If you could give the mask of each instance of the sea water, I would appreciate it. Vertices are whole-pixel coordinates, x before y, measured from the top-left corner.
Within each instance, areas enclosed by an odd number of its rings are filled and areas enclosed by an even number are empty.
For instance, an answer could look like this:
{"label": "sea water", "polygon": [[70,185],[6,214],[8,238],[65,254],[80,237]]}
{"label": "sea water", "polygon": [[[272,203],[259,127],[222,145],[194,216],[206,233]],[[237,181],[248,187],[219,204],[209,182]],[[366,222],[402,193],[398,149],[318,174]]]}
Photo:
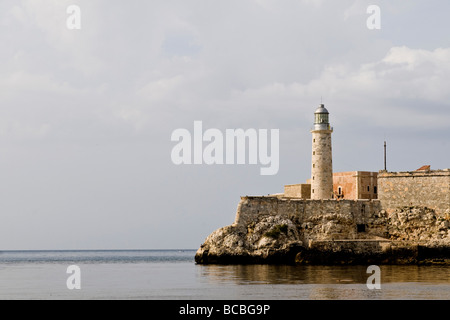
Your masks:
{"label": "sea water", "polygon": [[[381,289],[371,289],[366,285],[371,274],[367,272],[367,266],[281,266],[259,265],[197,265],[194,261],[195,250],[100,250],[96,251],[0,251],[0,299],[187,299],[200,300],[223,299],[228,300],[305,299],[429,299],[450,300],[450,266],[395,266],[381,265]],[[79,266],[80,289],[70,289],[67,283],[72,274],[66,272],[71,265]]]}

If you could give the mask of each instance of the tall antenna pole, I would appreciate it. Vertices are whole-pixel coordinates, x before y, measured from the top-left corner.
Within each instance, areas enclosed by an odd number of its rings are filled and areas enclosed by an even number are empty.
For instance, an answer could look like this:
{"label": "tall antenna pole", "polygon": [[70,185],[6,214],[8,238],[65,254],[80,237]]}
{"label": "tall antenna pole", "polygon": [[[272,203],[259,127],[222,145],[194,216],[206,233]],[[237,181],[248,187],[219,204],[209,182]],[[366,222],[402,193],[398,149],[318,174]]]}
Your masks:
{"label": "tall antenna pole", "polygon": [[386,141],[384,141],[384,171],[387,171],[386,158]]}

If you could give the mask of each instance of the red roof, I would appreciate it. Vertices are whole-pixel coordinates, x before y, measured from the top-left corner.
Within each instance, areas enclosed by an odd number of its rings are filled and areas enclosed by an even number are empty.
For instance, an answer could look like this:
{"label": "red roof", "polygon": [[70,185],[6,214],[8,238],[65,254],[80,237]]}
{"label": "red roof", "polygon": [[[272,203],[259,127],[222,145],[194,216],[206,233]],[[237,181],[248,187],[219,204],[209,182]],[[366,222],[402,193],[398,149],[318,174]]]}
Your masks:
{"label": "red roof", "polygon": [[417,171],[430,171],[430,167],[432,166],[429,165],[425,165],[416,170]]}

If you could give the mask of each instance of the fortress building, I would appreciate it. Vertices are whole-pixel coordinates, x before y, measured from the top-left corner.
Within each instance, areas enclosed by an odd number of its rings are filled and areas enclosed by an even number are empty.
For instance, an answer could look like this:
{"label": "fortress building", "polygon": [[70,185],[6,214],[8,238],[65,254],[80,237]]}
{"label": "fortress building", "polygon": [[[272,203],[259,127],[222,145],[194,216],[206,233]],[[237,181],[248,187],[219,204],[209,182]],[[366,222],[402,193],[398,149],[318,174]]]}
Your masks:
{"label": "fortress building", "polygon": [[349,172],[338,172],[333,174],[333,194],[334,198],[339,199],[353,199],[351,200],[364,199],[373,200],[378,198],[378,172],[358,171],[351,171]]}
{"label": "fortress building", "polygon": [[312,152],[311,177],[305,184],[292,184],[284,186],[284,193],[277,194],[277,198],[313,200],[327,200],[331,199],[342,200],[381,200],[378,204],[384,209],[391,211],[398,207],[419,205],[430,208],[441,213],[450,212],[450,169],[431,170],[429,165],[421,167],[415,171],[399,172],[388,172],[384,170],[377,172],[361,171],[333,172],[332,165],[332,151],[331,134],[334,130],[330,126],[328,111],[322,103],[314,113],[314,126],[312,130]]}
{"label": "fortress building", "polygon": [[354,171],[333,173],[331,135],[333,130],[330,126],[328,111],[322,103],[314,114],[315,119],[312,131],[312,152],[311,177],[305,184],[284,185],[284,192],[265,196],[249,196],[241,197],[233,224],[219,229],[212,233],[196,252],[196,263],[290,263],[311,264],[377,264],[443,263],[450,265],[450,169],[431,170],[429,166],[424,166],[415,171],[389,172],[385,169],[378,172]]}

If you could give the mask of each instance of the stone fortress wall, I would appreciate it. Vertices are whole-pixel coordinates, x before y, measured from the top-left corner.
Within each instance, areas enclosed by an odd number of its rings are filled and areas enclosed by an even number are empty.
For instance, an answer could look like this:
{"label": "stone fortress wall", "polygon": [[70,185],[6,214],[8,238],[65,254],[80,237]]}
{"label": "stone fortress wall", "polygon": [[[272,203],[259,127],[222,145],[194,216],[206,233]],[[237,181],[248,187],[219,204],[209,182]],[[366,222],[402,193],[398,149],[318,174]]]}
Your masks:
{"label": "stone fortress wall", "polygon": [[[299,189],[297,198],[292,196],[293,192],[286,197],[286,194],[278,194],[270,196],[250,196],[242,197],[237,209],[235,224],[248,224],[265,216],[274,216],[279,215],[302,224],[309,221],[330,218],[331,224],[340,222],[344,218],[345,222],[336,234],[328,233],[331,237],[340,238],[339,234],[352,238],[363,232],[374,235],[383,236],[378,226],[387,216],[405,208],[420,208],[433,211],[438,218],[450,219],[450,169],[423,172],[379,172],[378,177],[378,200],[338,200],[334,199],[326,200],[312,200],[299,197],[302,193]],[[294,185],[292,189],[299,188],[303,185]]]}
{"label": "stone fortress wall", "polygon": [[381,209],[379,200],[309,200],[289,198],[275,196],[249,196],[241,197],[237,210],[234,225],[251,225],[253,222],[260,221],[270,216],[276,216],[290,220],[303,230],[304,237],[304,241],[319,239],[354,239],[360,237],[363,231],[375,235],[383,236],[382,232],[377,231],[375,218]]}
{"label": "stone fortress wall", "polygon": [[381,171],[378,175],[378,189],[379,191],[378,198],[381,202],[382,206],[387,212],[391,212],[399,207],[410,206],[423,206],[434,210],[439,214],[443,214],[450,213],[450,169],[442,170],[417,171],[407,172],[387,172]]}

